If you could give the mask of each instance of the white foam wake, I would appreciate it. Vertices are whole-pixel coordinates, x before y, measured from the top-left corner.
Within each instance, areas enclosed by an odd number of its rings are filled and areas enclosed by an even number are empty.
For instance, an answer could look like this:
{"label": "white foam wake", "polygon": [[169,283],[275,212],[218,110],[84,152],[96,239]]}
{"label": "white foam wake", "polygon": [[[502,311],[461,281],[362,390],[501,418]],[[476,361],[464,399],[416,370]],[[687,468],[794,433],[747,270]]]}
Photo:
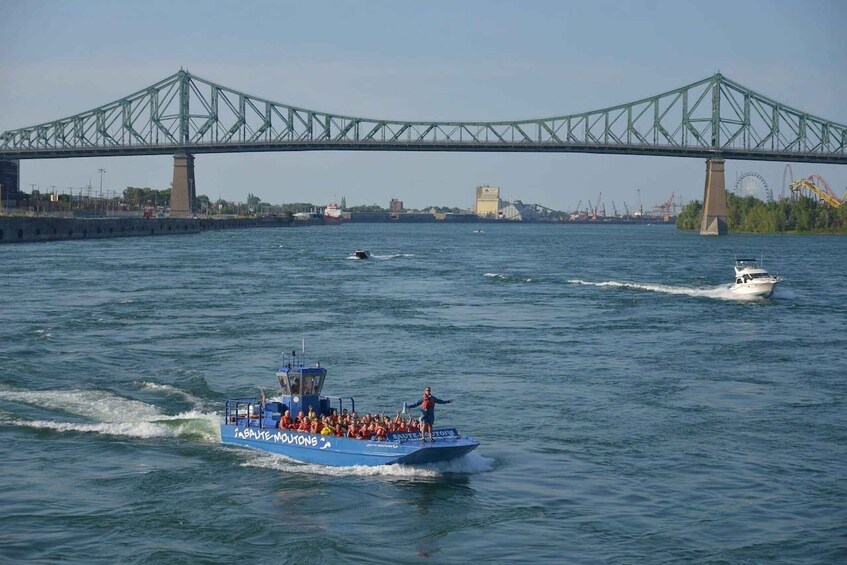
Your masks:
{"label": "white foam wake", "polygon": [[178,388],[170,385],[143,381],[140,384],[142,388],[157,393],[159,393],[171,396],[178,396],[191,403],[196,407],[200,407],[204,404],[202,400]]}
{"label": "white foam wake", "polygon": [[761,300],[758,298],[735,294],[730,291],[731,284],[720,285],[715,287],[699,288],[682,287],[658,284],[640,283],[634,283],[622,281],[616,281],[594,282],[575,279],[570,279],[569,283],[589,286],[602,287],[622,288],[678,295],[685,295],[695,297],[701,297],[725,300]]}
{"label": "white foam wake", "polygon": [[160,411],[154,406],[142,402],[124,398],[104,391],[66,390],[54,390],[36,391],[8,389],[0,389],[0,399],[24,403],[48,409],[81,416],[94,420],[104,422],[113,422],[123,420],[148,420],[161,415]]}
{"label": "white foam wake", "polygon": [[251,450],[244,450],[245,461],[241,465],[249,467],[258,467],[282,471],[341,477],[354,476],[363,477],[382,477],[392,479],[437,479],[446,473],[473,474],[491,471],[494,466],[494,460],[485,457],[474,452],[452,461],[428,465],[413,466],[409,465],[351,466],[339,467],[298,462],[284,456]]}
{"label": "white foam wake", "polygon": [[484,277],[500,281],[509,282],[515,282],[532,283],[533,279],[532,278],[509,275],[505,274],[495,273],[489,273],[491,272],[483,274]]}
{"label": "white foam wake", "polygon": [[[57,418],[53,420],[25,419],[9,415],[1,421],[6,424],[39,429],[49,429],[61,432],[88,432],[108,435],[141,438],[164,437],[176,437],[197,439],[203,441],[220,441],[219,426],[219,416],[215,414],[190,411],[175,415],[164,415],[157,407],[138,401],[124,398],[104,391],[63,390],[32,391],[0,388],[0,399],[22,403],[57,412]],[[90,422],[61,421],[61,415],[69,414],[83,417]]]}

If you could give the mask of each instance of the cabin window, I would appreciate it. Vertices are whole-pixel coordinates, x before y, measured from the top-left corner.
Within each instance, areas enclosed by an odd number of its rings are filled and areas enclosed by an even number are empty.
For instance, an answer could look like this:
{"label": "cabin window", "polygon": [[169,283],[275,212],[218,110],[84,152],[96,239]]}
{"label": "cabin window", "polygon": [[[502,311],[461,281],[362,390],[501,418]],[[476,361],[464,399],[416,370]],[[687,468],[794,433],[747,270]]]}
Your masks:
{"label": "cabin window", "polygon": [[291,385],[291,394],[301,394],[300,379],[300,377],[296,377],[292,380]]}
{"label": "cabin window", "polygon": [[283,395],[290,395],[289,379],[287,374],[281,372],[277,374],[281,389]]}
{"label": "cabin window", "polygon": [[304,376],[304,388],[303,395],[312,395],[319,394],[319,387],[317,387],[316,377],[309,375]]}
{"label": "cabin window", "polygon": [[319,395],[321,392],[324,376],[322,375],[303,375],[303,395]]}

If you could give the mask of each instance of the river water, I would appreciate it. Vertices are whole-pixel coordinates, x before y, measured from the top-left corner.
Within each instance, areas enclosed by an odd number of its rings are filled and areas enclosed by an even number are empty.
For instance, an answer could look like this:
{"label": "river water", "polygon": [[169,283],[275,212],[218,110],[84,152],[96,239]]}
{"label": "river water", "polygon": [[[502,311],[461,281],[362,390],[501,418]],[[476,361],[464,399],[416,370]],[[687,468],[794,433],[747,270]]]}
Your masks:
{"label": "river water", "polygon": [[[246,229],[189,235],[1,246],[0,254],[0,561],[106,563],[566,562],[571,563],[843,563],[847,558],[847,290],[847,237],[734,235],[708,239],[666,226],[347,224],[297,229]],[[356,398],[358,412],[394,412],[431,384],[435,395],[455,402],[437,407],[436,426],[456,427],[482,444],[462,460],[435,467],[334,468],[303,464],[219,443],[218,420],[224,399],[273,389],[280,352],[299,349],[304,339],[307,354],[329,369],[324,394]],[[735,255],[764,255],[766,268],[785,278],[771,300],[739,301],[728,292]],[[350,259],[356,246],[371,250],[371,261]]]}

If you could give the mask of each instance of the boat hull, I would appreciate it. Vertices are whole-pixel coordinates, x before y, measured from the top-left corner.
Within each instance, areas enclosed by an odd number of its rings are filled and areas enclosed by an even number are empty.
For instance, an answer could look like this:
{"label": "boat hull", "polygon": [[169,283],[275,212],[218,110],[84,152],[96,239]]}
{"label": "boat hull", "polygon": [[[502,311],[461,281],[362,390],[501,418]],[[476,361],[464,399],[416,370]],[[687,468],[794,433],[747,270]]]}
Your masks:
{"label": "boat hull", "polygon": [[460,436],[456,430],[436,430],[434,442],[422,442],[420,438],[412,439],[406,434],[399,434],[390,441],[370,441],[281,430],[228,424],[221,424],[221,438],[223,443],[247,447],[285,456],[302,462],[336,466],[372,466],[398,464],[426,464],[448,461],[464,456],[480,444],[471,438]]}
{"label": "boat hull", "polygon": [[763,282],[759,283],[749,283],[735,284],[729,290],[734,294],[741,296],[753,298],[769,298],[773,293],[777,282]]}

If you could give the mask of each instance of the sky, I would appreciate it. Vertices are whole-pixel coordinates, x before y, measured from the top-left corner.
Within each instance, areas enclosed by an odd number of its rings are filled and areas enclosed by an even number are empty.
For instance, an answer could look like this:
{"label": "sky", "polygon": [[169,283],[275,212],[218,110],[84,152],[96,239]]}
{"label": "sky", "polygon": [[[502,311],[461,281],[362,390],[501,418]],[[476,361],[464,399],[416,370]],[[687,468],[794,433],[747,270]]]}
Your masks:
{"label": "sky", "polygon": [[[30,126],[80,113],[142,89],[183,68],[210,81],[277,102],[332,113],[393,120],[448,121],[528,119],[576,113],[629,102],[681,87],[718,72],[772,99],[823,118],[847,125],[847,2],[842,0],[590,1],[327,1],[41,0],[0,0],[0,131]],[[196,155],[196,193],[243,202],[249,192],[270,203],[307,202],[322,205],[345,198],[348,206],[378,204],[387,208],[391,198],[402,200],[406,208],[437,206],[471,208],[476,185],[499,185],[502,197],[569,211],[601,196],[607,210],[638,207],[639,195],[645,211],[675,195],[679,203],[703,198],[705,163],[703,159],[563,153],[549,154],[318,151]],[[98,191],[102,174],[103,191],[121,191],[128,186],[168,187],[173,174],[170,155],[21,161],[21,190],[62,190],[92,184]],[[785,162],[726,161],[726,187],[731,190],[742,173],[758,172],[779,196],[786,167]],[[793,163],[790,172],[796,178],[818,172],[840,196],[847,190],[847,166]]]}

